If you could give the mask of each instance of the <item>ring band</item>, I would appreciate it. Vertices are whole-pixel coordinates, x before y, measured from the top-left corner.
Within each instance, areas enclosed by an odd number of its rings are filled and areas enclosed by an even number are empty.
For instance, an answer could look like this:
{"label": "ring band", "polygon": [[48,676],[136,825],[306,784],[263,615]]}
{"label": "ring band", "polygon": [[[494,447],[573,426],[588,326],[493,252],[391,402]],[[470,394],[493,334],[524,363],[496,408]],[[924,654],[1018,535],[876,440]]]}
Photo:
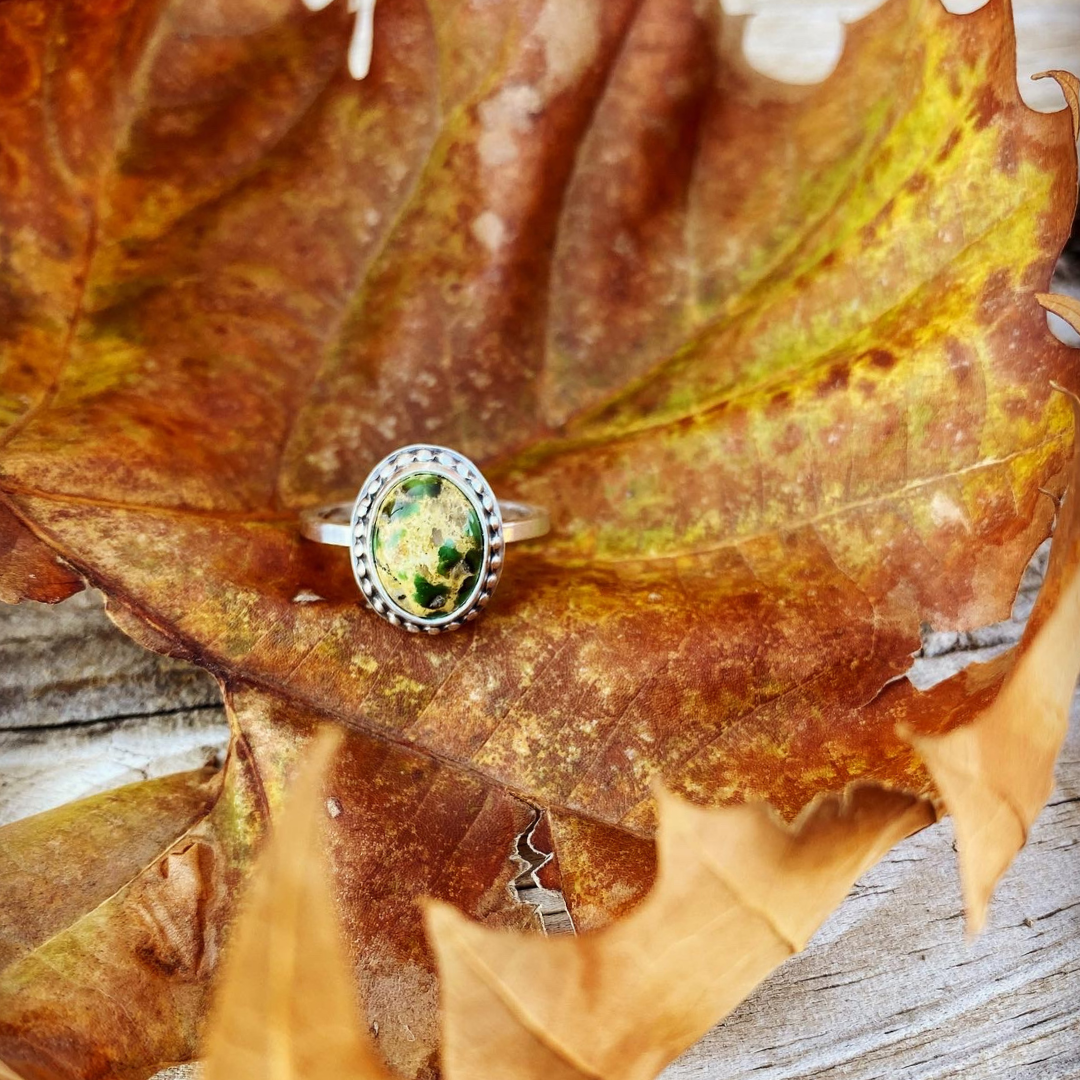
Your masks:
{"label": "ring band", "polygon": [[[300,532],[306,539],[329,545],[347,547],[351,545],[351,517],[356,500],[303,510],[300,516]],[[550,525],[547,509],[530,504],[507,500],[496,500],[502,518],[504,542],[510,543],[537,538],[549,533]]]}
{"label": "ring band", "polygon": [[348,547],[354,575],[368,606],[386,620],[409,631],[436,634],[456,629],[479,616],[490,600],[502,572],[504,544],[543,536],[550,528],[547,510],[530,504],[496,500],[486,479],[469,459],[446,447],[418,444],[398,449],[374,467],[353,501],[304,510],[300,516],[300,533],[311,541]]}

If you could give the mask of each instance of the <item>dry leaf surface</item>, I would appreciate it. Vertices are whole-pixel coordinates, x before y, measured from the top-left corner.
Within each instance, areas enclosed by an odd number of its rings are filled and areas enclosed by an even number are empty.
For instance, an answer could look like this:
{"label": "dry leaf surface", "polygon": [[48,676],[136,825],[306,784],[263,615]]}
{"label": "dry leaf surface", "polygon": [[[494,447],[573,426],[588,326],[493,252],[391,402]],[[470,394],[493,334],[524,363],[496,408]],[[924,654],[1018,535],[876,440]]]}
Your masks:
{"label": "dry leaf surface", "polygon": [[[917,796],[856,785],[842,795],[816,799],[790,827],[762,803],[708,811],[659,792],[659,875],[647,899],[629,918],[594,934],[556,939],[490,930],[463,917],[451,904],[429,906],[426,922],[441,974],[444,1076],[449,1080],[653,1077],[787,956],[799,950],[863,871],[900,839],[934,820],[930,804]],[[269,845],[260,856],[230,944],[205,1045],[205,1080],[387,1078],[371,1038],[362,1028],[332,896],[326,846],[336,787],[327,765],[344,736],[324,728],[303,757]]]}
{"label": "dry leaf surface", "polygon": [[[187,839],[103,904],[86,895],[81,918],[0,977],[3,1056],[83,1077],[189,1053],[234,875],[279,798],[286,767],[323,717],[348,724],[333,861],[368,1012],[388,1017],[387,1054],[407,1076],[431,1068],[434,976],[411,897],[428,892],[502,926],[526,921],[506,891],[512,844],[539,807],[578,926],[602,925],[643,895],[654,873],[652,780],[709,805],[765,796],[789,818],[816,793],[861,778],[928,792],[928,775],[894,729],[899,716],[924,735],[969,720],[992,701],[1004,672],[966,676],[928,696],[896,682],[919,643],[919,626],[968,627],[1003,617],[1028,556],[1048,531],[1072,437],[1070,410],[1048,380],[1076,386],[1075,357],[1049,337],[1037,302],[1071,222],[1076,170],[1070,116],[1032,114],[1016,95],[1010,13],[1001,0],[960,19],[923,0],[893,0],[854,28],[838,72],[820,87],[784,88],[747,70],[735,25],[689,0],[549,0],[463,9],[404,0],[379,10],[372,73],[359,85],[343,70],[349,18],[342,4],[312,16],[286,0],[248,0],[219,9],[184,0],[94,5],[13,0],[0,11],[0,312],[0,487],[25,567],[54,566],[57,553],[110,597],[116,621],[150,647],[196,659],[226,681],[237,731],[227,781],[196,849],[206,879],[163,874]],[[360,610],[344,554],[297,538],[297,508],[350,493],[381,453],[413,439],[451,444],[479,460],[499,490],[549,504],[554,535],[511,557],[493,608],[468,631],[418,642]],[[173,897],[203,935],[175,966],[138,964],[141,921],[131,894]],[[175,1012],[133,1034],[124,1006],[157,994]],[[103,1011],[55,992],[64,977],[118,1005]],[[82,943],[90,928],[110,944],[88,965]]]}
{"label": "dry leaf surface", "polygon": [[252,875],[216,993],[217,1005],[205,1039],[204,1080],[367,1080],[387,1076],[362,1028],[355,987],[335,913],[324,831],[319,825],[328,817],[322,791],[328,764],[340,742],[341,733],[327,728],[314,742],[291,786],[288,804]]}
{"label": "dry leaf surface", "polygon": [[234,746],[225,775],[209,778],[200,773],[147,781],[0,828],[0,849],[4,854],[4,966],[0,977],[0,1057],[25,1080],[150,1074],[164,1063],[190,1058],[195,1046],[232,901],[265,818],[260,791],[241,749]]}
{"label": "dry leaf surface", "polygon": [[0,830],[0,886],[5,900],[0,912],[0,969],[37,947],[91,906],[106,900],[188,827],[202,818],[214,804],[220,785],[211,769],[188,773],[180,773],[110,791],[16,822]]}
{"label": "dry leaf surface", "polygon": [[669,795],[659,798],[658,875],[650,895],[630,916],[592,935],[551,940],[490,930],[467,920],[449,904],[429,907],[428,927],[439,964],[443,1006],[443,1060],[447,1080],[480,1080],[497,1075],[510,1080],[578,1080],[601,1077],[623,1080],[649,1080],[731,1010],[779,963],[804,947],[824,918],[841,902],[856,879],[899,840],[934,820],[929,803],[913,795],[856,785],[844,794],[814,801],[791,827],[760,803],[707,812]]}

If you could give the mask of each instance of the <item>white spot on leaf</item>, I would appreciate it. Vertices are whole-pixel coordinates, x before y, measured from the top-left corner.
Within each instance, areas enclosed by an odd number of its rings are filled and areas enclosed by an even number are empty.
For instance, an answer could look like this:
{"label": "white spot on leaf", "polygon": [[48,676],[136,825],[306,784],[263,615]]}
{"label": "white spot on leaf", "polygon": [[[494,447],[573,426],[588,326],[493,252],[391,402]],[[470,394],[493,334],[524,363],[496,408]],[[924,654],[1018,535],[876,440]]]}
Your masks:
{"label": "white spot on leaf", "polygon": [[477,144],[478,155],[483,166],[493,168],[515,161],[519,155],[517,136],[529,134],[534,118],[542,108],[542,100],[534,87],[522,84],[506,87],[493,97],[478,105],[478,114],[482,128]]}
{"label": "white spot on leaf", "polygon": [[474,219],[471,226],[471,232],[478,241],[492,253],[496,253],[502,246],[505,241],[506,229],[503,220],[496,214],[489,210],[483,212]]}
{"label": "white spot on leaf", "polygon": [[597,0],[546,0],[535,25],[535,33],[543,41],[546,69],[540,88],[546,101],[578,81],[598,54],[600,40],[600,6]]}
{"label": "white spot on leaf", "polygon": [[948,524],[959,524],[966,528],[968,527],[966,517],[960,507],[943,490],[938,490],[934,495],[930,504],[930,514],[935,525],[942,526]]}

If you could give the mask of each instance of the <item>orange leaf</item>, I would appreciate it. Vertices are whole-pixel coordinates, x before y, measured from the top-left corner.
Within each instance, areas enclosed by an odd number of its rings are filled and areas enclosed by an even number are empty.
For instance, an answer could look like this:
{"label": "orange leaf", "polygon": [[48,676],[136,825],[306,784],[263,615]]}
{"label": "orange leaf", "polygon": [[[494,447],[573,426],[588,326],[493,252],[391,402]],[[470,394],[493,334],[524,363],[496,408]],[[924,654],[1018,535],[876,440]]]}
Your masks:
{"label": "orange leaf", "polygon": [[[381,874],[371,870],[379,820],[351,825],[334,860],[356,924],[389,880],[409,903],[421,864],[436,895],[510,920],[504,875],[514,836],[540,812],[574,917],[599,926],[642,896],[652,880],[653,780],[709,806],[766,797],[788,818],[818,793],[862,779],[930,793],[925,767],[894,730],[900,713],[923,735],[977,716],[999,685],[972,675],[926,697],[900,685],[923,626],[967,628],[1005,616],[1026,559],[1047,534],[1072,436],[1068,410],[1047,384],[1074,379],[1075,355],[1051,339],[1032,293],[1046,287],[1072,218],[1077,164],[1069,115],[1035,115],[1017,97],[1011,17],[1003,0],[961,19],[924,0],[893,0],[852,28],[837,72],[819,87],[786,88],[746,70],[734,21],[692,0],[541,0],[447,8],[403,0],[379,8],[371,73],[358,84],[344,67],[351,20],[344,3],[311,15],[287,0],[0,4],[0,253],[0,493],[26,527],[109,597],[125,629],[150,647],[190,657],[220,675],[237,703],[231,787],[215,806],[226,882],[280,797],[283,766],[323,718],[350,726],[350,752],[385,804]],[[556,527],[548,540],[509,554],[502,584],[484,619],[442,639],[408,637],[362,610],[345,555],[299,539],[299,509],[350,495],[382,452],[414,439],[450,444],[476,458],[501,491],[548,504]],[[122,1005],[175,993],[173,1027],[155,1025],[141,1042],[52,996],[49,1032],[104,1064],[191,1052],[203,991],[160,972],[130,982],[101,960],[89,973]],[[409,985],[430,1033],[431,963],[414,919],[401,918],[355,958],[370,1011],[389,1012]],[[431,1041],[402,1039],[388,1057],[413,1076],[429,1066]],[[137,914],[118,900],[109,917],[116,940],[130,943]],[[22,1015],[12,982],[0,984],[0,1014]]]}
{"label": "orange leaf", "polygon": [[203,1074],[207,1080],[383,1080],[387,1075],[360,1026],[352,974],[346,962],[343,937],[335,915],[320,823],[326,814],[322,790],[328,764],[341,742],[341,734],[325,728],[307,753],[291,787],[289,801],[257,863],[233,934],[217,991],[218,1005],[206,1034]]}
{"label": "orange leaf", "polygon": [[[1011,669],[993,703],[969,724],[938,736],[910,736],[913,745],[924,759],[955,823],[969,928],[972,933],[982,929],[993,888],[1026,841],[1030,827],[1048,799],[1053,786],[1054,765],[1067,731],[1069,711],[1080,670],[1080,483],[1080,439],[1059,517],[1046,578]],[[1048,310],[1071,310],[1078,329],[1077,305],[1060,303],[1063,298],[1040,297]],[[1080,428],[1080,400],[1068,393],[1078,432]]]}
{"label": "orange leaf", "polygon": [[484,929],[443,903],[428,906],[427,921],[442,980],[443,1061],[447,1080],[541,1080],[600,1077],[639,1080],[651,1078],[740,1002],[777,964],[804,947],[824,918],[842,901],[855,880],[899,840],[933,821],[930,805],[912,796],[859,786],[840,796],[817,800],[789,827],[760,803],[708,812],[666,794],[659,798],[658,877],[651,893],[632,914],[605,930],[577,938],[540,939]]}

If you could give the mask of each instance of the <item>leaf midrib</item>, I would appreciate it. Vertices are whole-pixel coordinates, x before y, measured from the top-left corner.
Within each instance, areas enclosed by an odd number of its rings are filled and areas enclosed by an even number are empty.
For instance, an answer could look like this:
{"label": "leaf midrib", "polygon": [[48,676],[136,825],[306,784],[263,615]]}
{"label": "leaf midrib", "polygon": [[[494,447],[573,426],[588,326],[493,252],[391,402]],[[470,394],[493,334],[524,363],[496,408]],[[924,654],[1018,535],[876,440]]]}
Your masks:
{"label": "leaf midrib", "polygon": [[[1069,432],[1063,431],[1002,456],[985,458],[962,467],[909,480],[900,486],[858,499],[853,499],[819,513],[789,520],[753,532],[726,535],[707,545],[658,554],[615,557],[559,555],[559,564],[568,567],[608,567],[648,565],[679,559],[705,556],[758,540],[815,526],[819,523],[880,504],[902,500],[926,487],[986,469],[1007,465],[1013,461],[1067,441]],[[177,505],[135,503],[43,490],[32,486],[9,482],[3,486],[3,493],[16,502],[5,501],[22,522],[33,529],[33,522],[20,511],[17,499],[38,500],[124,513],[138,513],[154,516],[202,519],[213,522],[272,526],[297,524],[297,511],[233,511]]]}

